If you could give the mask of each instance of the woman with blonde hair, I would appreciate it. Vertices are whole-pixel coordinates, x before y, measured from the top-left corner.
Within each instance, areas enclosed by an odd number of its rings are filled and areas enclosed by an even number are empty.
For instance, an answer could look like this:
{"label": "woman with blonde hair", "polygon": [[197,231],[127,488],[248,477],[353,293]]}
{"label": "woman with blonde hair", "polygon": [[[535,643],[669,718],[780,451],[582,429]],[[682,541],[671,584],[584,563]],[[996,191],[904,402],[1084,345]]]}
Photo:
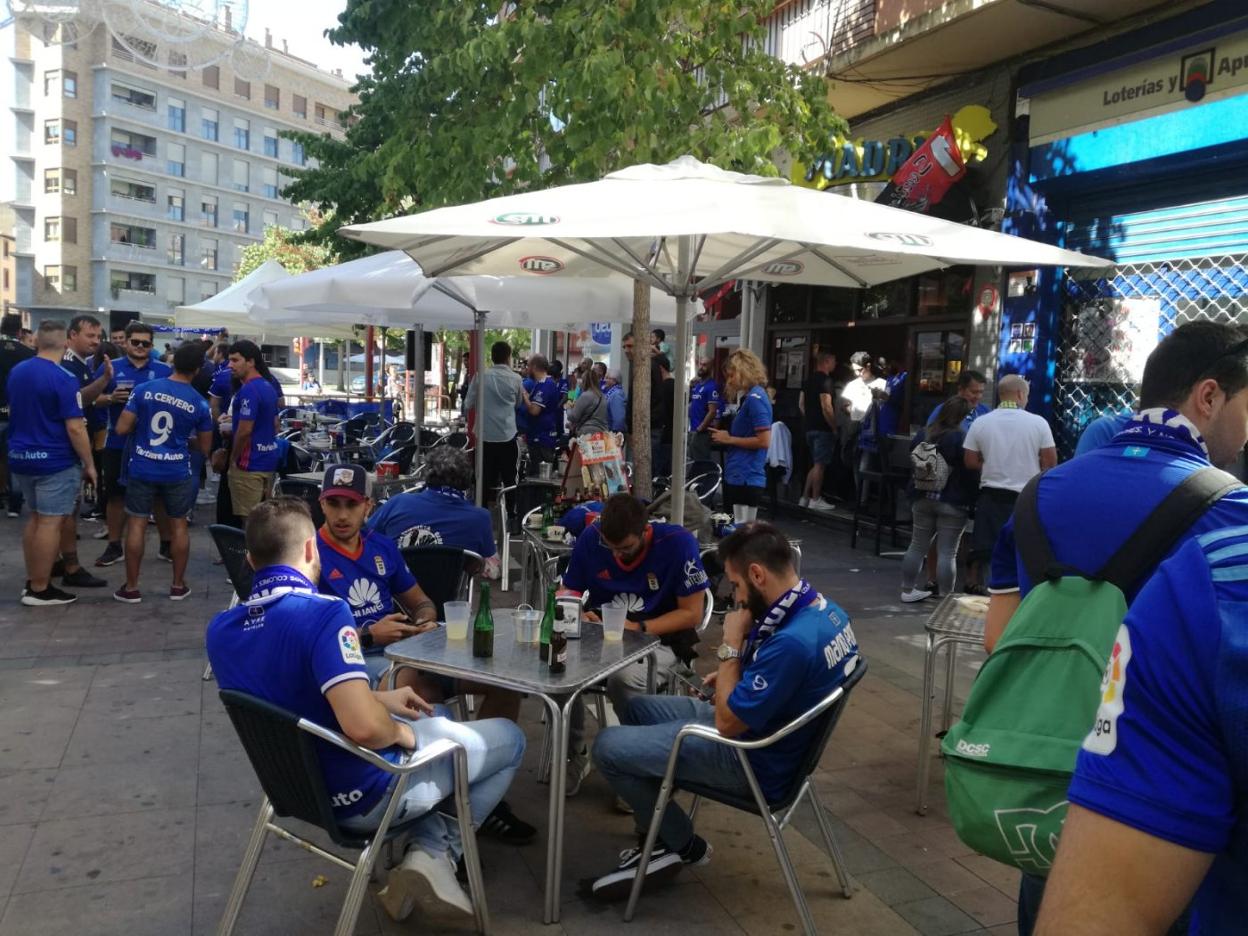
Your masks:
{"label": "woman with blonde hair", "polygon": [[724,368],[725,379],[724,396],[727,401],[741,400],[729,430],[713,430],[712,442],[729,447],[725,460],[724,491],[725,509],[730,512],[734,503],[758,507],[766,486],[766,461],[773,420],[772,406],[766,390],[767,375],[761,360],[748,349],[738,349],[730,355]]}

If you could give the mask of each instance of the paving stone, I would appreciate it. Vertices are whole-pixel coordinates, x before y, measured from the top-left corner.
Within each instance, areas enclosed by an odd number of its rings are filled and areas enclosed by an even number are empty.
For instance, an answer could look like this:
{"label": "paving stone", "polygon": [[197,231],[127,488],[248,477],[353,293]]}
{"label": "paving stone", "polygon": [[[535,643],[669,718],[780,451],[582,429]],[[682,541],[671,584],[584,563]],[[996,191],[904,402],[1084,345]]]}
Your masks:
{"label": "paving stone", "polygon": [[169,936],[186,931],[192,908],[192,880],[187,874],[117,881],[17,894],[10,898],[0,923],[0,936],[80,936],[84,933],[135,936]]}
{"label": "paving stone", "polygon": [[190,807],[195,806],[197,781],[194,760],[170,760],[154,755],[136,758],[126,763],[107,763],[76,767],[61,767],[41,818],[47,820]]}
{"label": "paving stone", "polygon": [[37,821],[42,813],[56,779],[57,771],[53,769],[21,770],[0,770],[0,826]]}
{"label": "paving stone", "polygon": [[976,920],[962,911],[948,900],[940,896],[937,896],[898,905],[891,908],[924,936],[950,936],[978,931],[980,927]]}
{"label": "paving stone", "polygon": [[87,711],[79,718],[63,759],[64,766],[69,767],[100,764],[149,762],[153,759],[180,765],[183,769],[194,766],[198,755],[200,728],[199,715],[189,715],[154,718],[119,717]]}
{"label": "paving stone", "polygon": [[986,885],[981,887],[960,892],[956,894],[948,895],[949,900],[984,926],[995,926],[1014,922],[1017,918],[1017,901],[991,886]]}
{"label": "paving stone", "polygon": [[32,698],[25,704],[3,706],[3,727],[0,731],[0,769],[49,768],[58,767],[71,737],[79,714],[79,708],[60,705],[50,701],[36,701]]}
{"label": "paving stone", "polygon": [[906,902],[937,896],[935,891],[907,869],[896,867],[856,875],[856,880],[890,906]]}
{"label": "paving stone", "polygon": [[33,824],[7,825],[0,836],[0,901],[8,897],[24,860],[35,829]]}

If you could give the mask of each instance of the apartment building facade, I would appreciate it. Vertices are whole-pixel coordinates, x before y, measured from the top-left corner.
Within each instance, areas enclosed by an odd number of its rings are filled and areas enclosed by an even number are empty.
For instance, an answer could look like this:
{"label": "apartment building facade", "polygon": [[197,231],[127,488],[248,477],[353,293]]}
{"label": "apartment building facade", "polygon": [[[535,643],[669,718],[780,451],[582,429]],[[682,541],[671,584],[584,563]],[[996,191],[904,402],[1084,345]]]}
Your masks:
{"label": "apartment building facade", "polygon": [[[198,70],[178,70],[176,60],[157,68],[101,26],[72,44],[59,44],[53,27],[19,18],[0,31],[9,76],[4,85],[12,145],[0,198],[14,207],[15,303],[33,321],[85,311],[108,316],[114,325],[136,317],[155,322],[171,321],[173,308],[212,296],[230,283],[243,248],[262,239],[267,226],[304,227],[301,210],[280,197],[292,169],[307,164],[301,146],[278,135],[284,130],[341,133],[339,116],[353,101],[347,81],[277,49],[265,48],[271,64],[262,81],[231,72],[228,62]],[[239,37],[215,30],[204,41],[235,43]]]}

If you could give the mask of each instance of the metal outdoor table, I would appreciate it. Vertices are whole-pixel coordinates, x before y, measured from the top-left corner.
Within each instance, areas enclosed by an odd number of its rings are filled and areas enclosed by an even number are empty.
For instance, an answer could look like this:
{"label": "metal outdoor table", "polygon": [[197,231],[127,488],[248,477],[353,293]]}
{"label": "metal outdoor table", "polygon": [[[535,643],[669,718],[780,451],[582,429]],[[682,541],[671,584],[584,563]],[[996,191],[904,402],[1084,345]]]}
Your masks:
{"label": "metal outdoor table", "polygon": [[[523,531],[524,541],[524,550],[521,569],[522,599],[536,607],[545,600],[546,589],[550,583],[546,576],[546,565],[551,558],[567,556],[571,554],[575,544],[568,544],[561,540],[553,541],[546,538],[542,530],[530,528],[526,526]],[[536,597],[529,594],[532,584],[537,584],[537,593]]]}
{"label": "metal outdoor table", "polygon": [[916,812],[921,815],[926,814],[930,759],[928,753],[932,737],[931,724],[932,704],[935,698],[935,671],[937,657],[941,648],[946,647],[946,680],[942,719],[942,732],[948,730],[951,720],[957,647],[961,644],[983,648],[986,617],[968,609],[958,600],[967,596],[959,594],[950,594],[942,599],[925,624],[926,650],[922,699],[916,805]]}
{"label": "metal outdoor table", "polygon": [[604,642],[601,625],[582,621],[580,639],[569,639],[566,672],[552,675],[548,666],[540,661],[538,644],[515,642],[514,624],[504,619],[496,622],[492,658],[473,657],[471,625],[467,639],[448,641],[445,626],[394,643],[385,648],[385,656],[394,663],[391,679],[402,666],[533,695],[545,702],[552,738],[544,923],[558,923],[559,915],[565,796],[569,714],[583,691],[634,662],[646,659],[648,692],[654,692],[655,680],[654,650],[659,646],[657,637],[626,629],[621,642]]}

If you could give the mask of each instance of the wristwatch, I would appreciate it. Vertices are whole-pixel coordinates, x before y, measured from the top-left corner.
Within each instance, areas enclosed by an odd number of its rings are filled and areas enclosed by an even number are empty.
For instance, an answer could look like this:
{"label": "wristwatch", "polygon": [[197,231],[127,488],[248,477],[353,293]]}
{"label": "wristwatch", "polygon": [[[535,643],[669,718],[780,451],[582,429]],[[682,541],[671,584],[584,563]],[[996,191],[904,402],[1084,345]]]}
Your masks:
{"label": "wristwatch", "polygon": [[741,658],[742,654],[741,650],[726,644],[721,644],[717,650],[717,659],[722,662]]}
{"label": "wristwatch", "polygon": [[369,627],[366,626],[359,629],[358,634],[362,649],[371,649],[374,644],[374,638]]}

